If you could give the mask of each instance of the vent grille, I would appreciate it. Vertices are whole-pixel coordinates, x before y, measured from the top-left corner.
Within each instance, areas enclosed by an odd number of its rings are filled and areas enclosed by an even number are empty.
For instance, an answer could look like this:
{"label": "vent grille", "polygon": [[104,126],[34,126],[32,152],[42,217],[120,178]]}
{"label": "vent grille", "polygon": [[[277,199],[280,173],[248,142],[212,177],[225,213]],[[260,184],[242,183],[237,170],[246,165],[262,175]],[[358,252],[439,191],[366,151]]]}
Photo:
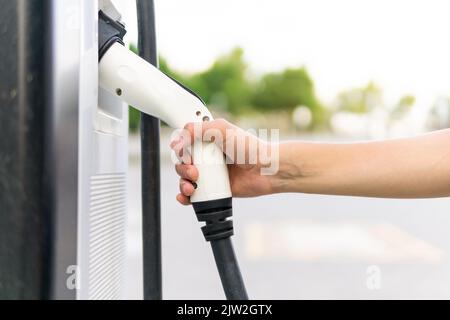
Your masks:
{"label": "vent grille", "polygon": [[119,299],[122,292],[122,285],[125,250],[125,239],[126,199],[127,195],[126,178],[126,174],[109,174],[107,175],[99,175],[91,177],[90,186],[89,244],[89,299]]}

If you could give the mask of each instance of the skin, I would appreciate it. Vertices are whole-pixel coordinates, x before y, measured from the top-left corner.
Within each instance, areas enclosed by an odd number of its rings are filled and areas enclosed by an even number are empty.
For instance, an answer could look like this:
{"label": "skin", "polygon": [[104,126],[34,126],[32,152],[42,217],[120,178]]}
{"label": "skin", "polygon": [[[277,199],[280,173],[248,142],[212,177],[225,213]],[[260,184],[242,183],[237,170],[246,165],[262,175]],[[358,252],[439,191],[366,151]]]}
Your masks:
{"label": "skin", "polygon": [[[318,194],[392,198],[429,198],[450,196],[450,128],[411,138],[358,143],[339,144],[292,141],[279,144],[279,170],[275,175],[267,176],[261,175],[261,169],[265,166],[258,161],[254,164],[229,164],[229,174],[233,197],[254,197],[277,193],[288,193],[292,192]],[[200,174],[193,164],[190,155],[182,151],[195,140],[193,123],[185,127],[191,139],[182,138],[176,139],[171,145],[183,162],[175,166],[180,179],[180,192],[176,199],[183,205],[190,205],[189,197],[195,192],[195,184]],[[260,147],[275,148],[265,142],[224,120],[220,119],[202,124],[203,133],[211,129],[219,130],[225,138],[223,142],[216,142],[224,151],[229,160],[236,162],[231,153],[227,154],[227,144],[233,139],[244,138],[247,143],[239,151],[244,152],[248,161],[248,147],[250,142],[255,143]]]}

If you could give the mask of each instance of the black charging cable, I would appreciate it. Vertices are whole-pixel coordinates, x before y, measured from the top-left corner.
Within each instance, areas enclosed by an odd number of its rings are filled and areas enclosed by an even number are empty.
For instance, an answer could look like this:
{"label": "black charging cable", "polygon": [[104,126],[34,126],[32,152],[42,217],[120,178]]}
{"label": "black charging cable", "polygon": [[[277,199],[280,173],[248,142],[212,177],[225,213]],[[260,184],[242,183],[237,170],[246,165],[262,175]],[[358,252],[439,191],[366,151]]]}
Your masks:
{"label": "black charging cable", "polygon": [[227,300],[248,300],[248,297],[233,246],[231,239],[234,233],[232,217],[232,198],[216,200],[194,203],[193,206],[197,216],[198,221],[206,223],[202,228],[206,241],[210,242],[219,274]]}
{"label": "black charging cable", "polygon": [[[143,260],[144,286],[144,300],[162,300],[162,262],[161,239],[161,210],[160,177],[160,123],[159,119],[143,113],[141,113],[141,125],[140,132],[141,136],[142,204]],[[137,0],[138,33],[139,43],[138,42],[139,55],[154,66],[158,66],[158,57],[157,53],[155,19],[154,4],[154,0]]]}

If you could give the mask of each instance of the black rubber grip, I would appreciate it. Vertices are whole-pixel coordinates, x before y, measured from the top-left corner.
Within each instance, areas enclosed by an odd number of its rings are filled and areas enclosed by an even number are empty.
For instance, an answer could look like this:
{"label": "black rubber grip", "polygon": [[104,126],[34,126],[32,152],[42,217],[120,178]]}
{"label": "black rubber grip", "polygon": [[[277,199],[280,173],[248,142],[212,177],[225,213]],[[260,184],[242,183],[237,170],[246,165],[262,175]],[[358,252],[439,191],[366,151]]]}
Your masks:
{"label": "black rubber grip", "polygon": [[205,222],[205,225],[201,228],[207,242],[210,241],[224,239],[231,237],[234,234],[233,221],[229,219],[233,216],[232,205],[232,198],[227,198],[225,199],[221,199],[202,202],[194,203],[193,206],[197,216],[198,221]]}

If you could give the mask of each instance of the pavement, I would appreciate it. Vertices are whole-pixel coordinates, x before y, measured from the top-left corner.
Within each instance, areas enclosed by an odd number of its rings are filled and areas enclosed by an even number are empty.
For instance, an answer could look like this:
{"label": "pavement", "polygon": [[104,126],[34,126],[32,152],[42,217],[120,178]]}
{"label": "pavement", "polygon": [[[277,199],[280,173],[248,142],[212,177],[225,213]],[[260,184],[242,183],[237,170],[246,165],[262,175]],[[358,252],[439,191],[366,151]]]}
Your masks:
{"label": "pavement", "polygon": [[[297,194],[284,194],[251,199],[234,199],[235,236],[234,242],[249,295],[252,299],[450,299],[450,263],[449,259],[450,199],[405,200],[344,197]],[[162,145],[162,183],[163,283],[165,299],[223,299],[224,297],[210,247],[204,240],[192,208],[179,205],[175,200],[178,189],[178,181],[167,151],[168,139],[164,137]],[[142,299],[142,269],[140,231],[140,185],[139,146],[137,138],[132,138],[130,145],[129,204],[127,274],[131,275],[126,290],[127,298]]]}

